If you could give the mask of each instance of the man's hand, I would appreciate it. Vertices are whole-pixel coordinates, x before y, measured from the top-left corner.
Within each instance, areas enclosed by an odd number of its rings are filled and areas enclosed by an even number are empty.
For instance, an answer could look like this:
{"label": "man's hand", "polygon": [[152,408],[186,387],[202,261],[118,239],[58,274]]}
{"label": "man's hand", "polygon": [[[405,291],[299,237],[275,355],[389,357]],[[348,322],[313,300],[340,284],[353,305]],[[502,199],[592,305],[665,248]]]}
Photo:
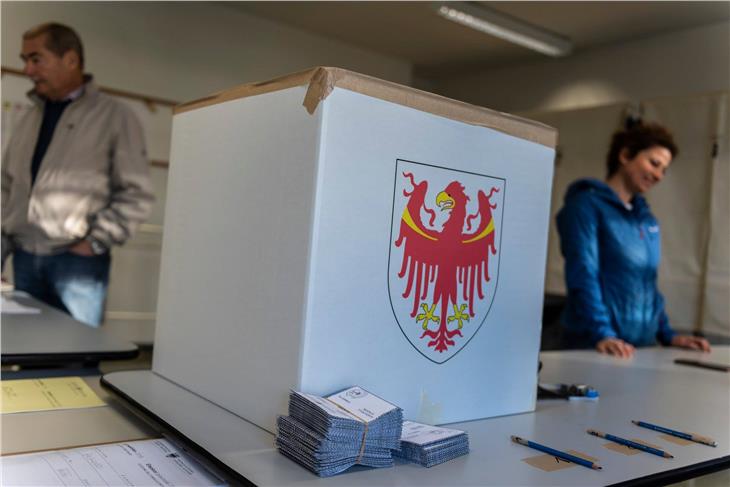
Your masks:
{"label": "man's hand", "polygon": [[631,358],[633,355],[635,350],[633,346],[629,343],[617,338],[605,338],[597,343],[596,349],[601,353],[612,355],[622,358]]}
{"label": "man's hand", "polygon": [[90,243],[88,240],[84,239],[75,244],[68,249],[70,252],[78,255],[90,257],[95,255],[92,248]]}
{"label": "man's hand", "polygon": [[709,342],[705,338],[687,335],[675,335],[671,341],[671,346],[696,350],[700,350],[704,352],[710,352],[711,348]]}

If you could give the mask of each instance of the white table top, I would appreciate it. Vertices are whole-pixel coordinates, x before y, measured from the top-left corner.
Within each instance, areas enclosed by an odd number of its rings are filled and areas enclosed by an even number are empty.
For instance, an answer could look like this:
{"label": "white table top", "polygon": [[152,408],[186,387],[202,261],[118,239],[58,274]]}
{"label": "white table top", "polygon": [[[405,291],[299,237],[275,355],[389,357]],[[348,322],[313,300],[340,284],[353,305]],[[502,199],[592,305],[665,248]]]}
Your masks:
{"label": "white table top", "polygon": [[714,346],[710,353],[704,353],[685,349],[658,347],[639,348],[637,354],[630,359],[621,359],[613,356],[597,353],[593,350],[559,351],[542,352],[540,355],[542,362],[568,360],[572,362],[577,362],[589,364],[603,364],[621,368],[646,368],[656,370],[670,370],[675,371],[688,369],[697,372],[698,368],[681,367],[674,363],[674,359],[691,359],[706,362],[716,362],[730,365],[730,346]]}
{"label": "white table top", "polygon": [[1,432],[0,453],[4,455],[84,446],[112,442],[128,441],[155,437],[159,436],[158,432],[138,418],[120,404],[118,400],[111,396],[100,387],[98,375],[83,378],[107,405],[99,407],[1,414]]}
{"label": "white table top", "polygon": [[[544,365],[540,382],[587,383],[597,388],[602,395],[598,402],[540,401],[535,412],[456,424],[451,426],[469,432],[471,454],[429,469],[412,464],[400,463],[389,469],[355,468],[341,475],[326,479],[319,478],[277,452],[273,446],[273,435],[150,371],[119,372],[105,375],[103,381],[123,397],[164,423],[167,429],[185,438],[209,456],[259,486],[310,485],[550,485],[579,486],[602,485],[655,477],[661,481],[677,481],[683,478],[670,477],[721,463],[726,469],[730,464],[730,373],[673,365],[673,358],[688,357],[711,361],[730,363],[730,347],[716,347],[711,355],[666,349],[639,349],[633,361],[625,361],[591,352],[549,352],[540,355]],[[509,435],[516,435],[562,450],[577,450],[598,458],[605,470],[593,471],[579,466],[549,473],[533,468],[521,460],[541,453],[510,442]],[[641,439],[661,446],[675,455],[675,459],[665,459],[644,453],[627,457],[604,448],[606,441],[586,434],[586,428],[594,428],[620,436]],[[713,437],[720,445],[716,448],[696,444],[678,446],[659,437],[659,433],[632,425],[632,418]]]}
{"label": "white table top", "polygon": [[25,364],[32,363],[55,364],[65,364],[71,362],[128,359],[136,357],[138,353],[138,346],[116,338],[103,328],[93,328],[75,320],[70,316],[31,297],[15,293],[10,295],[12,299],[23,305],[41,309],[41,314],[2,314],[2,364]]}

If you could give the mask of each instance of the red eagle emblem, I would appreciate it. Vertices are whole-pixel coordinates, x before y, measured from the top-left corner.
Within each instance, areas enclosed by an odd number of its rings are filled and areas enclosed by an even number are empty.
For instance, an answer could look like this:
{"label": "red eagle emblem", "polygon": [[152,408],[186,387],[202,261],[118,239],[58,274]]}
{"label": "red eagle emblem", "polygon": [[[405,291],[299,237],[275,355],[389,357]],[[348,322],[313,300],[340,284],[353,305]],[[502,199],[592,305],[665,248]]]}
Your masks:
{"label": "red eagle emblem", "polygon": [[[484,188],[484,182],[493,183],[484,189],[477,189],[472,199],[465,191],[465,186],[458,180],[449,181],[433,198],[427,179],[418,180],[413,172],[402,171],[397,176],[404,178],[405,184],[401,185],[405,203],[397,227],[397,237],[392,243],[396,249],[403,251],[399,262],[390,263],[397,276],[389,279],[401,283],[401,298],[407,301],[411,327],[418,324],[419,341],[426,341],[426,349],[442,354],[464,339],[464,327],[475,321],[475,302],[483,302],[487,296],[487,288],[491,280],[489,260],[497,254],[495,220],[493,212],[498,207],[492,200],[504,181],[494,178],[490,181],[478,181]],[[478,327],[473,327],[471,337]],[[440,226],[435,222],[438,218],[441,222]],[[392,289],[391,303],[395,294]]]}

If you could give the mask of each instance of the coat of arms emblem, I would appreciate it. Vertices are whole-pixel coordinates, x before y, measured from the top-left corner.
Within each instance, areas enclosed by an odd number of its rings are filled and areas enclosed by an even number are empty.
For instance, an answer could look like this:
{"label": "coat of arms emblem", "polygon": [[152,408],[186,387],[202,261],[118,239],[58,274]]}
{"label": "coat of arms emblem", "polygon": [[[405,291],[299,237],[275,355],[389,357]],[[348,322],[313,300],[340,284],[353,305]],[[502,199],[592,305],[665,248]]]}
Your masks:
{"label": "coat of arms emblem", "polygon": [[495,295],[499,266],[501,225],[506,181],[500,178],[397,159],[388,272],[389,295],[395,317],[406,338],[423,356],[436,363],[444,363],[466,346],[485,322]]}

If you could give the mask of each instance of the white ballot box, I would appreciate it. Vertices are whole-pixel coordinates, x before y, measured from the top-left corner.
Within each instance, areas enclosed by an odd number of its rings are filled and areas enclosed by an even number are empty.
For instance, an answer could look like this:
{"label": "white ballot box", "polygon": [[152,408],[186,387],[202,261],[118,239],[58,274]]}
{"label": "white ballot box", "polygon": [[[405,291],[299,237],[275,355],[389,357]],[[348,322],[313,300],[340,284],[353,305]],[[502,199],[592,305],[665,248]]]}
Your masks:
{"label": "white ballot box", "polygon": [[285,413],[290,388],[324,396],[356,384],[403,408],[405,418],[433,425],[531,411],[535,406],[544,276],[556,131],[544,125],[340,69],[318,68],[261,83],[242,86],[178,107],[174,117],[153,367],[153,371],[272,432],[277,414]]}

